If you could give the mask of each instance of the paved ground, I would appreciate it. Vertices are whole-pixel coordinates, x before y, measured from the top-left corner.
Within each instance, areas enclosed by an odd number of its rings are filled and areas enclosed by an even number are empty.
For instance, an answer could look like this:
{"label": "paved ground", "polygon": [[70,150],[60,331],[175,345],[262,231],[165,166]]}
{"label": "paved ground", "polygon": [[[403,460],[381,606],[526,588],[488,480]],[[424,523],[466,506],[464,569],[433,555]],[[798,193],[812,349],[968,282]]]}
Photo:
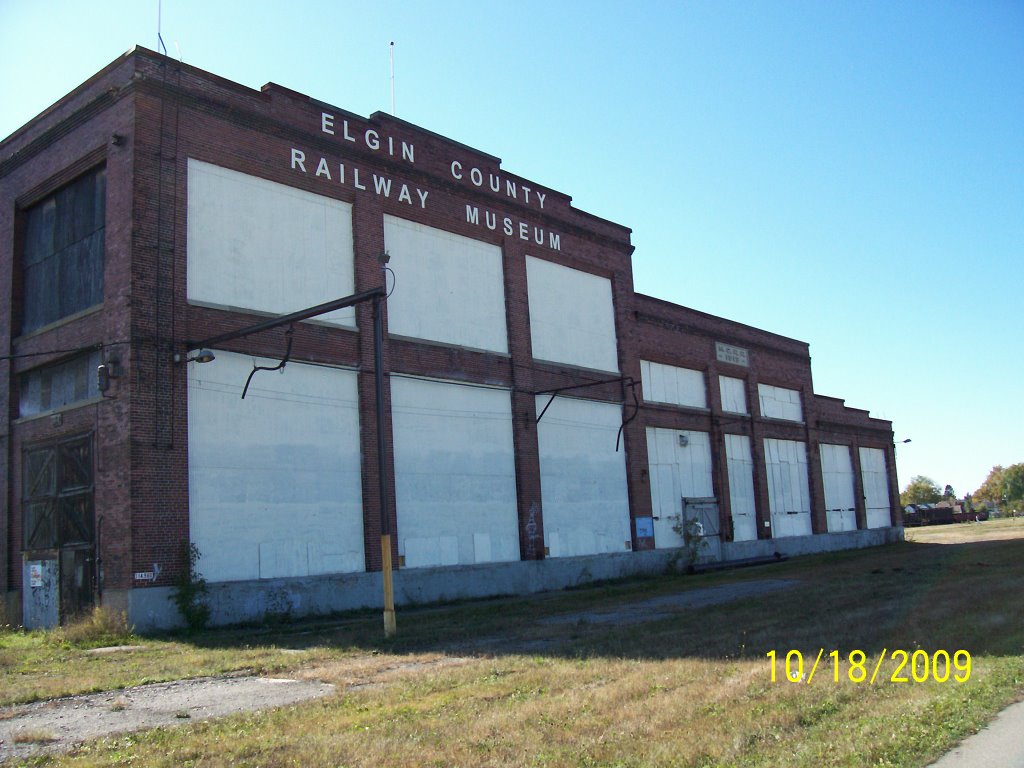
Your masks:
{"label": "paved ground", "polygon": [[116,691],[70,697],[0,710],[0,762],[25,757],[43,751],[64,751],[87,740],[156,726],[169,726],[227,715],[235,712],[283,706],[331,694],[335,687],[321,682],[273,678],[245,677],[201,678],[142,686]]}
{"label": "paved ground", "polygon": [[1019,702],[1002,711],[992,723],[977,734],[966,739],[934,764],[930,768],[1024,768],[1024,702]]}

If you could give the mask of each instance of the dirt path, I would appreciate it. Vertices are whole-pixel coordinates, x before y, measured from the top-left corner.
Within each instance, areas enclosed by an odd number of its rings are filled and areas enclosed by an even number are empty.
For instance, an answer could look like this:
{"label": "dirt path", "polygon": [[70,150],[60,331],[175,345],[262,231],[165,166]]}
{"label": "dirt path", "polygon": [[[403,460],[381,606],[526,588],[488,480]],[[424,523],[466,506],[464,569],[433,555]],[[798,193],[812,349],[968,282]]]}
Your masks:
{"label": "dirt path", "polygon": [[148,685],[116,691],[70,697],[0,709],[0,762],[21,758],[43,751],[65,751],[87,740],[156,726],[170,726],[227,715],[237,712],[282,706],[329,695],[335,691],[333,684],[277,678],[245,677],[218,678],[200,678]]}

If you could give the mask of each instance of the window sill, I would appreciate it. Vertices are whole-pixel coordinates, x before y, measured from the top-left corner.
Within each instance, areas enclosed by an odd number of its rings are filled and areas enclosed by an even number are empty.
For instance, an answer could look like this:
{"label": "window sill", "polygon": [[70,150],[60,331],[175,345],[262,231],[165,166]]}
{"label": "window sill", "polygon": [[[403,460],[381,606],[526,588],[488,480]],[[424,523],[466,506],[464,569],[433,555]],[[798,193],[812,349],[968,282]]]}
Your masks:
{"label": "window sill", "polygon": [[101,303],[62,318],[16,337],[12,341],[13,344],[17,344],[45,334],[86,317],[101,312],[105,305]]}
{"label": "window sill", "polygon": [[77,402],[31,415],[19,417],[12,420],[12,424],[17,425],[30,422],[75,410],[99,404],[108,398],[101,395]]}

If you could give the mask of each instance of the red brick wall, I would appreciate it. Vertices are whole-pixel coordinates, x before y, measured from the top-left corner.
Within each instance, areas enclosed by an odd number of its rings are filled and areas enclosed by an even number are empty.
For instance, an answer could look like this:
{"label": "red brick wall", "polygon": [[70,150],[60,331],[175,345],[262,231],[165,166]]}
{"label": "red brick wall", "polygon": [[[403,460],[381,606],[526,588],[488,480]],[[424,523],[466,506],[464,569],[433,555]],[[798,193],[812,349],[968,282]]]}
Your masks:
{"label": "red brick wall", "polygon": [[[496,158],[381,113],[363,119],[275,85],[257,92],[143,50],[118,60],[0,147],[0,275],[16,287],[16,210],[73,176],[85,157],[108,163],[105,298],[102,310],[24,339],[12,339],[18,292],[0,295],[0,344],[16,353],[132,340],[107,350],[121,360],[123,373],[102,402],[66,413],[60,429],[45,418],[13,424],[6,458],[13,484],[0,475],[8,553],[20,552],[20,455],[24,443],[89,429],[96,434],[96,510],[103,518],[106,587],[138,587],[131,574],[162,566],[156,586],[168,584],[182,564],[182,544],[188,540],[187,368],[172,361],[193,342],[252,324],[254,316],[187,305],[187,160],[193,158],[352,203],[356,291],[384,284],[377,257],[384,249],[383,215],[391,214],[497,245],[503,252],[509,354],[502,355],[404,339],[385,342],[383,370],[511,388],[521,550],[525,559],[543,557],[543,523],[534,392],[615,377],[532,360],[525,256],[534,255],[611,280],[621,376],[639,382],[641,358],[705,372],[710,408],[704,411],[633,403],[628,380],[574,391],[573,395],[626,404],[622,439],[632,516],[651,515],[645,428],[651,426],[710,431],[715,448],[715,495],[728,501],[722,433],[748,434],[753,440],[760,533],[768,508],[761,449],[765,436],[808,442],[815,530],[825,530],[817,440],[885,448],[891,464],[891,425],[814,395],[807,344],[633,293],[629,230],[572,208],[569,197],[504,171]],[[300,323],[295,330],[292,359],[358,368],[362,443],[364,526],[368,569],[381,568],[371,307],[365,303],[356,308],[358,331]],[[366,177],[366,191],[314,175],[320,156],[336,171],[338,163],[429,191],[426,208],[377,195]],[[803,397],[804,425],[759,418],[757,396],[757,382],[798,389]],[[721,413],[718,374],[746,379],[750,418]],[[284,349],[283,328],[224,344],[225,348],[253,355],[280,356]],[[0,409],[11,414],[15,374],[51,359],[43,356],[0,363]],[[483,225],[485,210],[545,230],[544,246]],[[749,368],[716,361],[716,340],[749,349]],[[20,562],[0,562],[0,590],[19,587]],[[394,470],[389,401],[384,426],[388,478]],[[292,148],[306,153],[306,174],[291,168]],[[480,208],[481,226],[466,222],[466,204]],[[334,136],[320,130],[324,111],[334,115]],[[401,157],[402,141],[415,146],[415,163]],[[368,129],[381,138],[380,151],[365,146]],[[389,482],[388,508],[394,530],[394,484]],[[502,179],[498,193],[488,189],[491,174]],[[549,248],[549,233],[558,233],[561,249]],[[481,170],[482,187],[472,183],[472,168]],[[517,200],[504,192],[508,181],[516,185]],[[461,163],[462,179],[453,177],[452,161]],[[634,539],[635,549],[650,548],[654,542]],[[345,119],[356,142],[342,136]],[[385,148],[389,137],[398,149],[393,156]],[[109,140],[115,132],[125,139],[116,147]]]}

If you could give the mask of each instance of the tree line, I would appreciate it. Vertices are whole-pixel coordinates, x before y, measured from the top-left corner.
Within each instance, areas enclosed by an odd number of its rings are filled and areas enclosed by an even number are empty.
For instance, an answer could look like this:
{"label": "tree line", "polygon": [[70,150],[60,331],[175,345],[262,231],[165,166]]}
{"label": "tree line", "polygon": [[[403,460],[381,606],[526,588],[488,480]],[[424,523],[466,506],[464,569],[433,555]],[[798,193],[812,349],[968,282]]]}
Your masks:
{"label": "tree line", "polygon": [[[1024,508],[1024,463],[1019,463],[1006,467],[999,465],[992,468],[987,478],[977,490],[964,496],[962,501],[974,510],[993,509],[1017,512]],[[952,486],[947,484],[942,490],[930,477],[919,475],[913,477],[900,495],[901,506],[959,500]]]}

